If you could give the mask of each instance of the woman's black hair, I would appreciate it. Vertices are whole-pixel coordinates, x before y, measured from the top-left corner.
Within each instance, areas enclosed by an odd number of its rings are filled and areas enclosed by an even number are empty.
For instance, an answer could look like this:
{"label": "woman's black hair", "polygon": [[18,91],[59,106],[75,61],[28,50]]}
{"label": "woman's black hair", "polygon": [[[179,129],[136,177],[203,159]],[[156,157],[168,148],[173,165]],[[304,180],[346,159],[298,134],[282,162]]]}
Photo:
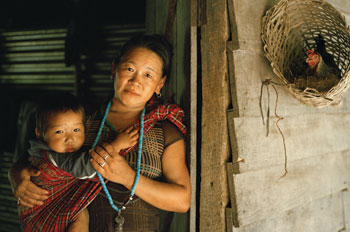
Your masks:
{"label": "woman's black hair", "polygon": [[41,135],[44,135],[47,129],[49,117],[58,113],[63,113],[68,111],[72,111],[76,113],[81,112],[83,117],[83,122],[85,119],[85,114],[84,109],[78,98],[71,94],[65,93],[57,93],[53,94],[45,94],[38,103],[38,107],[35,115],[36,119],[36,127],[38,131]]}
{"label": "woman's black hair", "polygon": [[172,52],[172,46],[165,36],[157,34],[142,34],[144,35],[139,35],[132,38],[127,42],[123,46],[118,56],[113,60],[114,64],[118,64],[124,55],[131,50],[135,48],[140,47],[146,48],[152,51],[158,55],[161,59],[163,63],[162,72],[162,78],[166,75],[169,79],[170,72],[173,53]]}

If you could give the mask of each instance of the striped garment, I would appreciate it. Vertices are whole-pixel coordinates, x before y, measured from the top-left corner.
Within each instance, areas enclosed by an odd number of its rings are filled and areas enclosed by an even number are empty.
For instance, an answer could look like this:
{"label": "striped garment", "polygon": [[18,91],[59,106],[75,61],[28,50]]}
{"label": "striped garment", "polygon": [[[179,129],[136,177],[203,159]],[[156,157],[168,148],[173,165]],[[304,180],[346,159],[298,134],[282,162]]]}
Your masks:
{"label": "striped garment", "polygon": [[[33,164],[41,170],[42,174],[37,178],[33,178],[33,181],[50,192],[50,197],[45,201],[43,206],[37,206],[30,208],[19,206],[20,223],[23,231],[65,231],[68,225],[75,219],[76,215],[80,212],[92,202],[101,189],[101,185],[98,181],[86,180],[81,180],[74,177],[68,173],[54,166],[46,160],[32,160]],[[186,128],[183,123],[184,112],[181,108],[173,104],[168,104],[156,105],[152,104],[147,107],[147,113],[144,119],[144,132],[145,136],[156,125],[157,121],[168,120],[174,124],[182,133],[186,133]],[[121,151],[121,155],[126,155],[138,145]],[[88,130],[87,140],[94,132]],[[139,122],[133,125],[139,129]],[[84,141],[91,146],[91,141]],[[102,142],[100,139],[99,144]]]}

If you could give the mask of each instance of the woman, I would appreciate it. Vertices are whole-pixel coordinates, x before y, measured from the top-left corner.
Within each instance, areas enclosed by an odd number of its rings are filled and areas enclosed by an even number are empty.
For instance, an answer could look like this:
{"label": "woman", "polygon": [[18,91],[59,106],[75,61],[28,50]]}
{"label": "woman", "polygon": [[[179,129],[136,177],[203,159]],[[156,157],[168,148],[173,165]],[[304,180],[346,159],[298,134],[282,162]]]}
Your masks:
{"label": "woman", "polygon": [[[128,201],[136,176],[138,149],[142,143],[140,175],[134,192],[136,196],[126,207],[122,212],[124,223],[120,223],[125,231],[158,231],[159,215],[157,208],[168,211],[185,212],[189,209],[191,192],[189,175],[185,159],[185,143],[182,134],[185,130],[181,120],[183,111],[174,105],[159,105],[154,102],[164,85],[170,70],[171,62],[171,47],[164,37],[157,35],[144,35],[133,39],[126,43],[122,49],[119,57],[113,65],[112,76],[114,80],[114,97],[94,115],[87,126],[89,128],[86,138],[86,145],[90,147],[99,133],[97,145],[106,142],[91,151],[92,165],[105,179],[109,180],[107,186],[113,201],[118,207]],[[21,205],[31,207],[42,203],[47,197],[48,192],[35,186],[30,180],[30,176],[41,174],[29,168],[23,168],[23,164],[17,164],[11,170],[11,176],[15,191],[14,196],[19,200]],[[89,207],[90,221],[90,231],[113,231],[117,225],[114,221],[118,213],[110,206],[105,192],[101,192]],[[140,121],[144,121],[144,136],[142,142],[127,150],[117,153],[108,142],[112,141],[118,131],[124,130],[133,125],[140,127]],[[146,108],[146,115],[141,117],[144,108]],[[103,124],[104,115],[107,121]]]}

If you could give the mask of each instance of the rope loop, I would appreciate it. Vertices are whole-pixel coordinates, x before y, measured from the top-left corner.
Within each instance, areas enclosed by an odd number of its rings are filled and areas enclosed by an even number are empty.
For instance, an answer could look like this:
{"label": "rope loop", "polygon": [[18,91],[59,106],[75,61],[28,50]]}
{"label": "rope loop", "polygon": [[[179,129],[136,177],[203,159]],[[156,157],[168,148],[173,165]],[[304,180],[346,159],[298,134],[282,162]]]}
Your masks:
{"label": "rope loop", "polygon": [[263,123],[263,125],[265,125],[265,121],[262,106],[263,89],[266,87],[267,96],[266,125],[266,136],[267,138],[269,134],[270,108],[270,93],[269,88],[270,84],[272,86],[274,90],[276,95],[275,108],[274,113],[277,120],[275,124],[282,138],[284,149],[284,173],[281,177],[281,178],[286,176],[288,172],[287,167],[287,152],[285,140],[285,137],[283,133],[278,124],[284,118],[277,114],[277,107],[279,98],[278,97],[278,93],[276,88],[276,84],[278,86],[284,86],[284,85],[273,81],[270,79],[265,79],[262,83],[261,88],[259,102],[260,111]]}

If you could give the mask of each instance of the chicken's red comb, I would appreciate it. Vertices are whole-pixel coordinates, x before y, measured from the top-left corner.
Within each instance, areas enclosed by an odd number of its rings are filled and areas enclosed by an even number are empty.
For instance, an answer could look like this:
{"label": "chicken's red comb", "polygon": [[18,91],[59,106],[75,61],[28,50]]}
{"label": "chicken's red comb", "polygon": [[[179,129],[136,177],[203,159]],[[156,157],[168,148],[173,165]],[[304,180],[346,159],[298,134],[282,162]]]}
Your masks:
{"label": "chicken's red comb", "polygon": [[308,54],[308,57],[312,56],[314,53],[314,51],[312,50],[307,50]]}

